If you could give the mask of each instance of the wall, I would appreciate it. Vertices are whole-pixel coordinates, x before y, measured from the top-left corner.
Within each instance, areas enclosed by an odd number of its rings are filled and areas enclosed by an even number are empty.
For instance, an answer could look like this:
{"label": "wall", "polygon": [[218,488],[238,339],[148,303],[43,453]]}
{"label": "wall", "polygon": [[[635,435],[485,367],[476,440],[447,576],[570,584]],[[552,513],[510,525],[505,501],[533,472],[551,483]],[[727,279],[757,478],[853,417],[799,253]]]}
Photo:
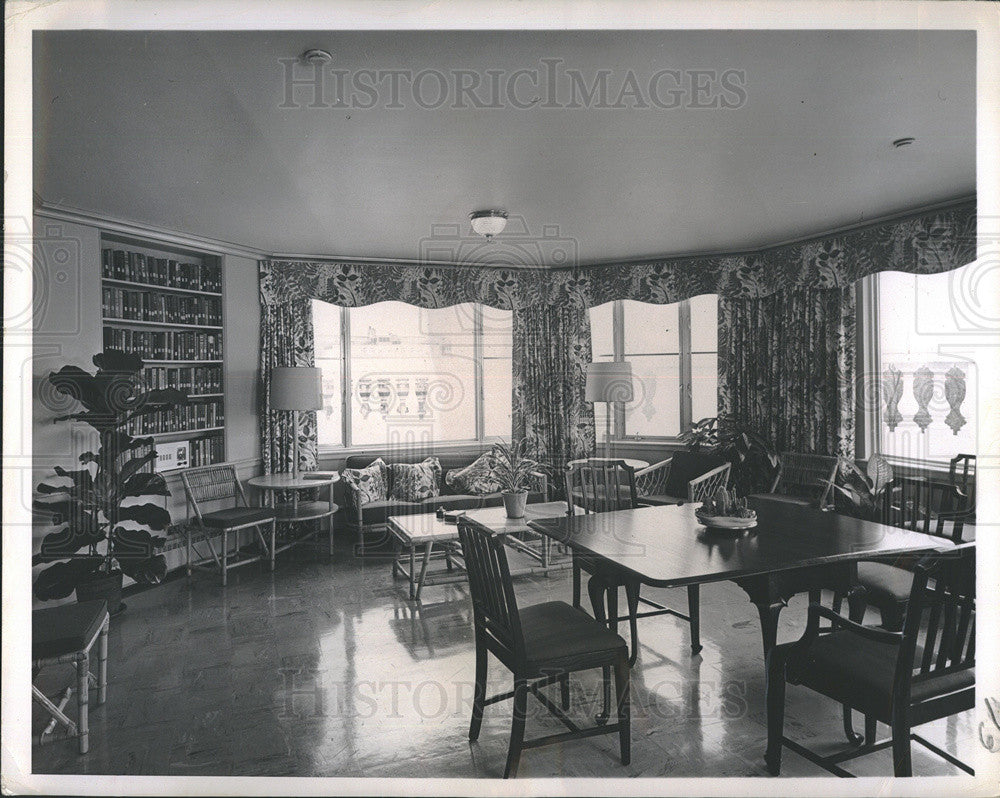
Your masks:
{"label": "wall", "polygon": [[[29,346],[26,335],[8,340],[7,344],[25,347],[25,378],[29,370],[32,387],[32,432],[31,461],[21,471],[32,486],[52,476],[54,466],[74,467],[81,453],[93,448],[96,436],[87,424],[52,421],[54,416],[75,411],[77,404],[53,394],[44,377],[67,363],[94,372],[93,356],[103,348],[103,329],[101,319],[100,223],[80,223],[52,217],[44,211],[34,216],[33,263],[34,304],[33,338]],[[243,481],[260,472],[260,451],[256,411],[259,314],[257,261],[250,256],[223,253],[225,334],[224,361],[227,460],[235,464]],[[174,522],[183,521],[188,513],[179,474],[166,477],[171,494],[165,501]],[[52,529],[37,522],[32,525],[33,552],[37,552],[42,537]],[[187,247],[206,250],[204,243],[171,236],[163,245],[183,243]],[[183,549],[167,551],[168,567],[180,566]],[[142,231],[130,230],[128,234],[142,236]],[[159,236],[151,232],[147,238],[157,240]]]}

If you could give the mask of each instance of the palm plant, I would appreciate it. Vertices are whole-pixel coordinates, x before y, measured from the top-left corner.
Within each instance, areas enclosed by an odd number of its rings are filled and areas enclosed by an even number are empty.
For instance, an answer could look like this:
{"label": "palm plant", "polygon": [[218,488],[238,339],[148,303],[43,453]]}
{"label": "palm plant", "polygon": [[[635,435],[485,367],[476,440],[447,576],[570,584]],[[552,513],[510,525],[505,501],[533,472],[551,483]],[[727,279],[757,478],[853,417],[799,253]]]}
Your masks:
{"label": "palm plant", "polygon": [[163,545],[165,539],[151,533],[165,530],[171,522],[169,511],[143,498],[170,495],[162,475],[147,471],[156,458],[152,437],[134,438],[125,431],[130,421],[188,401],[185,394],[175,389],[140,391],[137,378],[144,365],[138,356],[110,349],[92,358],[98,370],[93,375],[75,366],[66,366],[46,377],[56,391],[79,402],[84,410],[58,417],[54,421],[83,421],[98,433],[99,446],[96,452],[88,451],[79,456],[79,470],[53,469],[61,484],[46,481],[38,485],[34,510],[59,529],[45,536],[32,564],[52,563],[37,575],[33,591],[40,601],[67,597],[78,587],[99,578],[123,574],[140,583],[158,583],[166,573],[165,557],[154,552]]}

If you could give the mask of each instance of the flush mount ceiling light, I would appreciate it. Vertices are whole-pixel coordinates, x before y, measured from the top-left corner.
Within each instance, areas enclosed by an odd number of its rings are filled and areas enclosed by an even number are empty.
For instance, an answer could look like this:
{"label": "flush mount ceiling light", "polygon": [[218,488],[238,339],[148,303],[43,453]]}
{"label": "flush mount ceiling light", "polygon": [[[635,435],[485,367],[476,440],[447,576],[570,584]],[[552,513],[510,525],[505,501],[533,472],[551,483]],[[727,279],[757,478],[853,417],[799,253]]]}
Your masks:
{"label": "flush mount ceiling light", "polygon": [[474,232],[489,239],[498,234],[504,229],[507,219],[507,212],[502,210],[482,210],[470,213],[471,225]]}
{"label": "flush mount ceiling light", "polygon": [[893,141],[891,145],[895,148],[900,148],[905,147],[914,143],[916,139],[913,137],[903,137]]}
{"label": "flush mount ceiling light", "polygon": [[319,49],[309,49],[300,56],[303,63],[312,64],[316,66],[322,66],[332,61],[332,55],[327,51]]}

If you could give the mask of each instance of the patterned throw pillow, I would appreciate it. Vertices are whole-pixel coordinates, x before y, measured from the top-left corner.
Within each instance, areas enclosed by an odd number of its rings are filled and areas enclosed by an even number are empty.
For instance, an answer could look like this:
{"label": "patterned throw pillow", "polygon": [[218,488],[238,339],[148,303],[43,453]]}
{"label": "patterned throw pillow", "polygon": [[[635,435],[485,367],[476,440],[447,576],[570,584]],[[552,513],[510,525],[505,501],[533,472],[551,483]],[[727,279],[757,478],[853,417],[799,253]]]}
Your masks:
{"label": "patterned throw pillow", "polygon": [[420,501],[440,494],[440,483],[441,469],[440,460],[436,457],[429,457],[420,463],[413,464],[395,463],[389,465],[391,486],[389,498],[401,501]]}
{"label": "patterned throw pillow", "polygon": [[382,501],[388,499],[387,480],[388,467],[382,458],[378,458],[366,467],[361,469],[345,468],[342,475],[345,482],[356,488],[358,492],[358,498],[362,505],[375,501]]}
{"label": "patterned throw pillow", "polygon": [[457,493],[477,495],[485,495],[499,492],[501,487],[492,475],[492,455],[487,451],[465,468],[449,470],[445,477],[445,483]]}

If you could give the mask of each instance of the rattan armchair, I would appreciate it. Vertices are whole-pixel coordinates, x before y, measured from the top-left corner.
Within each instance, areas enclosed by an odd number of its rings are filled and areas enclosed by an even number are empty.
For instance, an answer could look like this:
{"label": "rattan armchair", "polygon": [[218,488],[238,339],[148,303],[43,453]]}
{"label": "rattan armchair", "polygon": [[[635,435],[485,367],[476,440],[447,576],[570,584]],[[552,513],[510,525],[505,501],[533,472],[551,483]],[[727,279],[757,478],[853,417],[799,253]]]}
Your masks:
{"label": "rattan armchair", "polygon": [[[274,570],[276,518],[272,509],[250,507],[234,465],[216,465],[182,471],[181,476],[189,505],[189,511],[193,509],[195,518],[186,525],[186,550],[187,576],[191,575],[192,569],[204,567],[212,562],[221,573],[222,586],[227,586],[228,570],[269,557],[271,570]],[[230,561],[229,541],[230,534],[253,528],[262,547],[260,555],[246,556]],[[192,562],[192,552],[195,548],[193,537],[194,527],[202,532],[201,538],[208,546],[211,555]],[[234,506],[204,513],[202,503],[234,499]],[[221,552],[216,551],[211,537],[221,533]],[[262,531],[264,527],[270,527],[270,545],[264,537]]]}
{"label": "rattan armchair", "polygon": [[703,501],[722,487],[727,487],[732,465],[719,455],[698,452],[678,451],[669,458],[635,472],[639,505],[659,505],[682,504],[687,501]]}

